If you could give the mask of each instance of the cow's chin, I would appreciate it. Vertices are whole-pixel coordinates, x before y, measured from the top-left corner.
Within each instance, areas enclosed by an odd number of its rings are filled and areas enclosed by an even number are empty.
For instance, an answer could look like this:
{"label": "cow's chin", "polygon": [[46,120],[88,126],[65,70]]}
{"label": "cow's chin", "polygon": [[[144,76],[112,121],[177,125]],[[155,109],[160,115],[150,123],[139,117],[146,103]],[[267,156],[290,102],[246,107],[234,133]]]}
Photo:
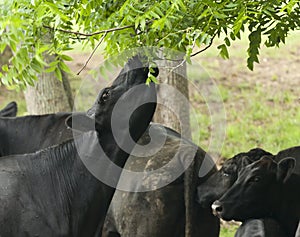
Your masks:
{"label": "cow's chin", "polygon": [[225,221],[233,221],[231,220],[242,222],[246,219],[236,213],[229,211],[227,212],[226,210],[225,212],[219,213],[217,216]]}
{"label": "cow's chin", "polygon": [[222,215],[218,217],[225,221],[235,221],[242,222],[246,219],[238,217],[234,217],[234,218],[229,216],[223,215]]}

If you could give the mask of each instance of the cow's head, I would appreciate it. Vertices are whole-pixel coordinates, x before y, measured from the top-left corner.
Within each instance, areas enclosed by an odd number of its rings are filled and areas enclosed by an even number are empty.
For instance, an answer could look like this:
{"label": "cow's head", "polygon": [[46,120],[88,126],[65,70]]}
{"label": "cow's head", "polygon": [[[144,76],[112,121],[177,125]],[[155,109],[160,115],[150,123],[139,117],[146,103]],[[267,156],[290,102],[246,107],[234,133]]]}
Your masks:
{"label": "cow's head", "polygon": [[[71,128],[78,131],[88,131],[94,128],[101,134],[111,134],[113,128],[117,132],[116,136],[124,134],[128,134],[128,129],[133,140],[135,141],[140,137],[147,127],[152,118],[156,105],[156,93],[154,84],[152,82],[148,85],[145,84],[149,73],[149,67],[143,63],[139,57],[135,56],[128,61],[118,76],[113,82],[111,86],[105,88],[100,91],[94,104],[87,112],[87,116],[81,113],[76,113],[66,120],[66,125]],[[158,74],[158,69],[154,67],[152,75],[157,76]]]}
{"label": "cow's head", "polygon": [[224,162],[221,169],[212,175],[203,183],[198,186],[197,191],[198,201],[202,207],[208,207],[212,205],[212,203],[221,197],[234,183],[237,179],[238,175],[238,172],[248,164],[258,160],[265,155],[270,155],[272,154],[260,148],[256,148],[246,152],[240,153],[229,159]]}
{"label": "cow's head", "polygon": [[[128,128],[131,136],[135,142],[147,128],[155,110],[156,104],[156,95],[155,86],[152,82],[148,85],[145,84],[149,73],[149,68],[142,63],[139,57],[136,56],[128,61],[120,73],[111,86],[106,88],[101,91],[93,107],[89,110],[88,114],[94,114],[96,123],[96,130],[101,133],[103,129],[109,129],[117,132],[116,136],[122,135],[122,131],[128,134]],[[158,69],[156,68],[153,73],[154,77],[158,75]]]}
{"label": "cow's head", "polygon": [[280,191],[283,185],[290,177],[295,167],[295,158],[286,158],[277,163],[273,160],[271,156],[264,156],[259,160],[243,168],[238,174],[238,178],[231,188],[218,200],[213,203],[212,208],[214,213],[225,220],[229,220],[234,219],[234,220],[243,221],[247,219],[254,218],[271,216],[275,210],[277,201],[280,195]]}

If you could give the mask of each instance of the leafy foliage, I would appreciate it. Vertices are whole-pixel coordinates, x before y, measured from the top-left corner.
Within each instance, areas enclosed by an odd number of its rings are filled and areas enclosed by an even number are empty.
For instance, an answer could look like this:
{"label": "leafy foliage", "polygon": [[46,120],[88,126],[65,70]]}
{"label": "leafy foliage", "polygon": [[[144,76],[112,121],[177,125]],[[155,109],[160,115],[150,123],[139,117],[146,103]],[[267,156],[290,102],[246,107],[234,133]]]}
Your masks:
{"label": "leafy foliage", "polygon": [[[284,43],[289,31],[300,29],[300,0],[264,0],[260,1],[248,0],[205,0],[201,1],[189,0],[173,0],[151,1],[123,0],[119,1],[95,0],[64,0],[60,1],[52,0],[3,0],[0,4],[0,54],[7,45],[12,49],[13,55],[9,64],[2,67],[1,82],[9,87],[16,86],[22,88],[33,83],[39,73],[45,70],[49,72],[54,71],[59,79],[61,76],[61,70],[68,71],[68,67],[64,64],[63,60],[72,60],[64,53],[78,42],[85,46],[90,46],[94,48],[104,34],[106,56],[115,55],[128,49],[141,46],[153,46],[178,50],[185,53],[185,58],[188,62],[196,47],[210,44],[214,37],[224,37],[224,42],[218,47],[223,58],[229,57],[227,48],[231,46],[233,41],[240,38],[241,32],[249,32],[248,67],[253,70],[253,63],[258,61],[259,49],[265,36],[264,44],[269,47],[278,47],[280,43]],[[44,53],[55,55],[55,61],[49,63],[44,60]]]}

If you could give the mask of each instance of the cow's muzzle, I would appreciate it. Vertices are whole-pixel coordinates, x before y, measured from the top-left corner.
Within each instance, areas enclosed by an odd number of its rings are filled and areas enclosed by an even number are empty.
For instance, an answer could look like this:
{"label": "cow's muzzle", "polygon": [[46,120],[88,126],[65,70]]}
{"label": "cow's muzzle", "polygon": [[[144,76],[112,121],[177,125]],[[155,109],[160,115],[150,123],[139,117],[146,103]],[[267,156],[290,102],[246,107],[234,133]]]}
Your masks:
{"label": "cow's muzzle", "polygon": [[211,205],[212,211],[215,216],[221,217],[221,212],[222,214],[223,208],[221,202],[217,200],[218,201],[216,201]]}

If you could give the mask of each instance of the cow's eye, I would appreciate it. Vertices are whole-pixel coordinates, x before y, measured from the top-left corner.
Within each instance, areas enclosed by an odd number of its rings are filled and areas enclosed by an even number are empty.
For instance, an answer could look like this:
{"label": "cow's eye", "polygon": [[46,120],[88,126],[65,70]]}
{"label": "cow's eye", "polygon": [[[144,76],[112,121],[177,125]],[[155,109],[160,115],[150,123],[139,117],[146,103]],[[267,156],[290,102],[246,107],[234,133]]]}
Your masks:
{"label": "cow's eye", "polygon": [[259,176],[254,176],[248,181],[253,182],[259,182],[261,179],[261,177]]}
{"label": "cow's eye", "polygon": [[110,90],[108,89],[104,91],[101,97],[101,101],[103,101],[103,102],[108,100],[110,96]]}
{"label": "cow's eye", "polygon": [[231,175],[229,173],[223,172],[223,176],[225,177],[229,177]]}
{"label": "cow's eye", "polygon": [[228,177],[232,175],[232,173],[231,169],[222,169],[222,174],[224,177]]}

